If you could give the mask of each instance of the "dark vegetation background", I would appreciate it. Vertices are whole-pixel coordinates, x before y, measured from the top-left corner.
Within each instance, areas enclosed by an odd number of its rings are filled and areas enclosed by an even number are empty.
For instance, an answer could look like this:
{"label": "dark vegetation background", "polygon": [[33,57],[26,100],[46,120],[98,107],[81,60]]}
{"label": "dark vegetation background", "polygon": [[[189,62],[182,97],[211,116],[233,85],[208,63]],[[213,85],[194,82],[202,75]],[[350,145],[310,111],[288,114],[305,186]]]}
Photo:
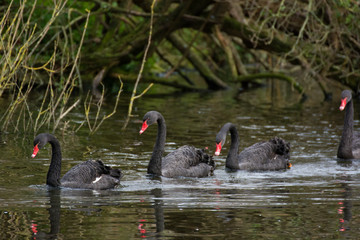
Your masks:
{"label": "dark vegetation background", "polygon": [[[360,36],[359,32],[360,10],[358,1],[345,0],[341,1],[311,0],[280,1],[250,0],[207,0],[187,1],[165,0],[85,1],[57,1],[24,1],[2,1],[0,8],[1,15],[0,36],[0,97],[8,100],[1,119],[1,129],[10,131],[31,128],[35,132],[44,127],[54,130],[64,124],[66,114],[83,105],[86,117],[83,122],[89,124],[91,132],[95,131],[103,115],[99,114],[105,95],[121,96],[119,90],[131,93],[137,90],[136,80],[140,81],[139,91],[143,91],[151,83],[156,84],[149,90],[154,92],[220,90],[228,88],[254,88],[269,78],[285,81],[293,86],[292,90],[301,97],[315,88],[324,99],[331,98],[333,88],[349,88],[358,94],[359,86]],[[28,100],[34,94],[41,94],[38,103],[32,106]],[[90,114],[95,114],[97,121],[91,128]],[[104,113],[103,120],[113,114]],[[150,46],[144,59],[146,46]],[[144,70],[140,70],[145,58]],[[92,112],[95,99],[97,104]]]}

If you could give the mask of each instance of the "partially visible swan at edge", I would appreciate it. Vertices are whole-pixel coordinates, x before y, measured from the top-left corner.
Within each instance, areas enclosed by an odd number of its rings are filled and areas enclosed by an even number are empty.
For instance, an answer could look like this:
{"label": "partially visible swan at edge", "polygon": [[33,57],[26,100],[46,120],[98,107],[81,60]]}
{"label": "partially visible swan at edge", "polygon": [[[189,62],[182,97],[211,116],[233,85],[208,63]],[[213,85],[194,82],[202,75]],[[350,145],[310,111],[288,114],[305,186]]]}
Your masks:
{"label": "partially visible swan at edge", "polygon": [[46,133],[41,133],[34,138],[34,148],[32,158],[33,158],[38,154],[39,149],[43,148],[46,143],[50,143],[52,147],[52,156],[51,161],[47,175],[47,179],[46,184],[52,187],[65,187],[72,188],[95,189],[101,190],[102,189],[108,189],[113,188],[120,183],[120,179],[122,176],[121,170],[112,168],[104,165],[102,161],[89,160],[72,167],[60,180],[61,170],[61,163],[62,159],[60,143],[53,135]]}
{"label": "partially visible swan at edge", "polygon": [[284,141],[283,139],[276,137],[268,141],[260,142],[246,148],[238,154],[239,146],[239,136],[235,125],[231,123],[225,123],[216,136],[216,149],[215,154],[216,156],[220,155],[221,150],[225,142],[227,133],[230,131],[231,137],[231,143],[228,155],[227,156],[225,165],[228,170],[248,170],[252,171],[261,170],[277,170],[286,169],[292,167],[289,161],[290,155],[290,144]]}
{"label": "partially visible swan at edge", "polygon": [[171,178],[180,176],[189,177],[205,177],[213,174],[215,164],[211,156],[205,153],[203,149],[198,149],[192,146],[185,145],[168,154],[166,157],[162,157],[164,151],[166,136],[166,126],[164,118],[158,111],[148,111],[143,118],[143,124],[139,134],[141,134],[151,125],[157,122],[158,126],[158,131],[156,141],[150,161],[148,165],[147,173],[157,176],[162,176]]}
{"label": "partially visible swan at edge", "polygon": [[354,110],[352,98],[352,94],[350,90],[344,90],[341,95],[341,104],[339,108],[342,112],[345,108],[345,112],[344,125],[342,135],[338,149],[337,157],[341,158],[346,159],[360,158],[360,133],[354,131]]}

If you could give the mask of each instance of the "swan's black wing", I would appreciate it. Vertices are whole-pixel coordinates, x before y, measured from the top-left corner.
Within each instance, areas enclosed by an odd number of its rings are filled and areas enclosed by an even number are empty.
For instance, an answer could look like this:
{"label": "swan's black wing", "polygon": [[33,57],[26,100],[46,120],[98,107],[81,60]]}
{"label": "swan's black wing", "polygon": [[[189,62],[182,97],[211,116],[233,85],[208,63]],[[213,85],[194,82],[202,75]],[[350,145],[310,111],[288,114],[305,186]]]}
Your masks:
{"label": "swan's black wing", "polygon": [[188,177],[204,177],[208,176],[212,174],[215,167],[215,163],[212,159],[212,157],[205,153],[203,149],[198,149],[192,146],[185,145],[168,154],[167,156],[162,159],[162,175],[166,177],[177,177],[181,176]]}
{"label": "swan's black wing", "polygon": [[65,187],[74,188],[104,189],[108,189],[114,187],[120,183],[120,179],[122,176],[121,170],[112,168],[104,165],[101,161],[88,160],[88,161],[79,164],[73,167],[62,177],[61,182],[61,186]]}
{"label": "swan's black wing", "polygon": [[253,145],[249,147],[244,149],[238,156],[239,164],[239,169],[248,170],[275,170],[286,169],[288,166],[290,155],[289,156],[290,149],[290,145],[282,139],[277,137],[266,142],[260,142]]}

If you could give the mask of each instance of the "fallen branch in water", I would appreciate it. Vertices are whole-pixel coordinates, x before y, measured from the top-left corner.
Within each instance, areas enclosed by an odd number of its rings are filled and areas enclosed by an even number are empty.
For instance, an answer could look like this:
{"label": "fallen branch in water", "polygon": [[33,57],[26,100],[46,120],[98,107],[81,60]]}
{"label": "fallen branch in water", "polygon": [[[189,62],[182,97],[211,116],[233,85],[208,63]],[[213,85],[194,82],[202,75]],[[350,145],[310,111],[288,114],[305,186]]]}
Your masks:
{"label": "fallen branch in water", "polygon": [[[187,91],[202,91],[207,89],[205,89],[199,88],[195,86],[194,87],[189,85],[182,84],[175,80],[175,81],[159,77],[151,76],[142,76],[142,82],[145,83],[151,83],[158,84],[166,86],[173,87],[180,90]],[[126,74],[128,75],[123,75],[121,74],[123,81],[135,82],[137,77],[135,76],[137,75],[132,75]],[[115,76],[119,76],[119,74],[114,74]]]}
{"label": "fallen branch in water", "polygon": [[280,73],[259,73],[257,74],[251,74],[243,76],[239,76],[237,79],[238,81],[243,82],[249,82],[254,81],[259,79],[268,78],[283,80],[291,84],[291,86],[295,88],[299,93],[299,94],[303,94],[304,90],[302,86],[294,79],[284,74]]}

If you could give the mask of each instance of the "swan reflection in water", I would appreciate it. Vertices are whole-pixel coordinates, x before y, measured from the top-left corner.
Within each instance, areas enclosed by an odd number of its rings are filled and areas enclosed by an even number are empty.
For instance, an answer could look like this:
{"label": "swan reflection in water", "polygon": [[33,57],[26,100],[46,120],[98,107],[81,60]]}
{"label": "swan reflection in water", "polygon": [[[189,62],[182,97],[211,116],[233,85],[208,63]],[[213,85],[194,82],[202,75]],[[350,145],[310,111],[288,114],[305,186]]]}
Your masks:
{"label": "swan reflection in water", "polygon": [[[352,203],[353,199],[352,188],[349,183],[353,181],[351,176],[344,173],[345,174],[339,176],[338,181],[340,185],[341,192],[343,196],[343,201],[338,201],[338,203],[339,207],[338,207],[337,211],[340,216],[339,223],[339,231],[343,232],[351,230],[350,229],[350,223],[352,216],[352,209],[353,205]],[[348,167],[353,167],[353,160],[350,159],[337,159],[337,164],[343,167],[350,168]],[[359,160],[354,160],[356,164],[360,164]]]}
{"label": "swan reflection in water", "polygon": [[53,188],[48,191],[49,203],[50,207],[47,209],[49,214],[50,228],[50,232],[46,233],[39,230],[40,226],[39,227],[37,223],[32,223],[31,230],[32,228],[33,235],[33,239],[58,239],[58,235],[60,231],[60,226],[61,204],[61,200],[60,196],[61,190],[58,188]]}
{"label": "swan reflection in water", "polygon": [[31,230],[33,235],[33,239],[59,239],[60,230],[61,208],[61,200],[67,204],[66,208],[71,208],[71,211],[84,212],[88,215],[95,212],[101,212],[102,210],[101,206],[111,205],[112,206],[116,206],[119,204],[113,199],[119,199],[122,193],[121,191],[111,190],[98,190],[80,189],[62,188],[46,187],[46,195],[49,207],[47,210],[49,215],[50,231],[45,233],[42,229],[46,227],[34,221],[33,221],[31,225]]}

